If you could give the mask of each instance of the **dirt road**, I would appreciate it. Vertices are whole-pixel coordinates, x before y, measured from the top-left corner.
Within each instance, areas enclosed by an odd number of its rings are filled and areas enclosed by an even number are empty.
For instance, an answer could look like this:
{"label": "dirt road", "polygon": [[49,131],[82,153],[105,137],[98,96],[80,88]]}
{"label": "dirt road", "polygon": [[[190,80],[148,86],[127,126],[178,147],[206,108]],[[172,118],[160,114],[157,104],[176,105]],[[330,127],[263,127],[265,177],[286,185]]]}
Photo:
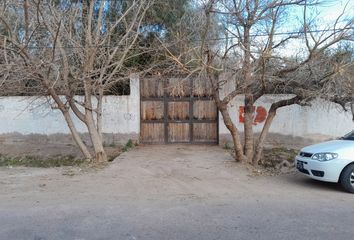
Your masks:
{"label": "dirt road", "polygon": [[249,171],[232,160],[228,153],[216,146],[148,146],[139,147],[121,155],[113,163],[103,170],[80,171],[76,168],[41,169],[21,168],[0,168],[0,239],[59,240],[119,239],[126,240],[141,239],[145,240],[174,239],[320,239],[351,239],[354,234],[354,195],[345,193],[335,184],[328,184],[314,181],[297,174],[290,174],[273,177],[269,176],[250,176]]}

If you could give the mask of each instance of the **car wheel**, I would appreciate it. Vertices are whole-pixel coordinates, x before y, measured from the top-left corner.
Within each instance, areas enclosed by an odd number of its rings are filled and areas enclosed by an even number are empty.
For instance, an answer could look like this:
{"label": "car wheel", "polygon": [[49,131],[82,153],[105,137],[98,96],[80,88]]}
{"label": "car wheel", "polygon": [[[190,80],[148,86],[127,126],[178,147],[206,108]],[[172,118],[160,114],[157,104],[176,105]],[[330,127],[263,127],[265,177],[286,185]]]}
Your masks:
{"label": "car wheel", "polygon": [[340,182],[344,189],[347,191],[351,193],[354,193],[354,164],[351,164],[344,168],[344,169],[341,174],[340,178]]}

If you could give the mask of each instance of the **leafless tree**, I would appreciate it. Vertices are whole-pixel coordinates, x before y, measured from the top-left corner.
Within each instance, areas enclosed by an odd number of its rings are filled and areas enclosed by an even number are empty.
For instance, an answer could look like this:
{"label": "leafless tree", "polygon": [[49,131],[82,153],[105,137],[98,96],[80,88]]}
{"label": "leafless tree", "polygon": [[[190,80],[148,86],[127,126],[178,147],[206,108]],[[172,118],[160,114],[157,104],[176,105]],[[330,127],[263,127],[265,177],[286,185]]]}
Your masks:
{"label": "leafless tree", "polygon": [[[144,16],[152,1],[148,0],[139,0],[125,1],[126,6],[116,10],[114,18],[107,18],[107,6],[106,1],[72,1],[30,0],[1,1],[0,2],[0,71],[2,82],[13,87],[18,88],[18,92],[25,92],[28,87],[34,86],[37,95],[48,96],[54,100],[54,107],[61,111],[75,141],[86,158],[99,162],[107,160],[103,146],[102,135],[102,100],[104,92],[118,81],[125,80],[132,71],[124,64],[131,56],[131,51],[138,37]],[[87,128],[94,150],[94,157],[82,139],[73,122],[73,117],[77,117]],[[79,92],[83,97],[75,97]]]}
{"label": "leafless tree", "polygon": [[[180,57],[176,56],[172,57],[184,71],[191,73],[198,72],[200,78],[208,80],[213,87],[214,98],[223,118],[224,123],[232,135],[236,156],[236,160],[256,164],[261,158],[265,140],[272,122],[279,108],[295,104],[307,105],[316,97],[338,103],[345,107],[347,103],[353,102],[353,77],[352,73],[353,65],[352,53],[340,49],[342,42],[351,45],[353,40],[353,26],[354,22],[352,16],[345,18],[345,11],[328,27],[315,25],[316,16],[309,15],[309,9],[317,6],[321,1],[291,0],[205,0],[202,5],[204,12],[199,15],[199,23],[200,27],[196,29],[200,37],[198,51],[194,46],[189,49],[189,62],[185,63],[180,62]],[[253,127],[253,117],[256,101],[262,96],[268,94],[290,94],[291,98],[281,100],[273,103],[269,110],[268,115],[260,135],[257,140]],[[245,119],[243,133],[244,141],[241,141],[242,135],[230,115],[230,102],[238,95],[244,95],[244,115]],[[301,26],[290,32],[284,30],[282,26],[288,13],[295,8],[302,9],[302,17]],[[284,54],[294,44],[299,45],[298,50],[291,56]],[[233,82],[233,87],[224,95],[219,90],[226,87],[225,82]]]}

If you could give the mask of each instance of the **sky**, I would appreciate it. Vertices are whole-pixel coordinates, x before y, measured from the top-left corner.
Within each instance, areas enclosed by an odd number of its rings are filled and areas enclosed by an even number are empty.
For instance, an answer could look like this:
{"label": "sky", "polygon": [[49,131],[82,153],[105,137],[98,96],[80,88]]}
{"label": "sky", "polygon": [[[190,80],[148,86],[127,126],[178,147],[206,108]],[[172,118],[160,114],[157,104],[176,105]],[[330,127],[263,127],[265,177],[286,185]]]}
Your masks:
{"label": "sky", "polygon": [[[342,21],[338,23],[339,27],[343,26],[347,19],[354,19],[354,0],[328,0],[323,2],[321,5],[308,9],[308,16],[313,16],[316,20],[316,26],[313,27],[312,30],[321,30],[331,28],[333,28],[333,24],[338,17],[343,13],[343,10],[345,10],[342,17]],[[303,7],[295,7],[291,12],[286,22],[279,31],[283,32],[287,32],[295,30],[294,27],[299,27],[303,17]],[[305,44],[303,40],[292,40],[286,47],[285,49],[282,49],[282,55],[289,56],[293,56],[302,52],[306,52],[305,48]]]}
{"label": "sky", "polygon": [[[342,21],[349,18],[354,19],[354,0],[326,0],[317,6],[307,8],[307,15],[315,17],[317,18],[319,27],[325,28],[336,20],[344,11],[344,15],[342,17]],[[303,7],[296,7],[292,11],[292,19],[294,20],[297,18],[303,19]],[[293,22],[289,20],[289,24],[292,24]]]}
{"label": "sky", "polygon": [[354,0],[330,0],[332,1],[328,1],[328,3],[323,5],[323,6],[318,7],[319,12],[321,17],[326,21],[332,21],[336,19],[342,12],[345,7],[346,7],[346,15],[353,18],[354,16]]}

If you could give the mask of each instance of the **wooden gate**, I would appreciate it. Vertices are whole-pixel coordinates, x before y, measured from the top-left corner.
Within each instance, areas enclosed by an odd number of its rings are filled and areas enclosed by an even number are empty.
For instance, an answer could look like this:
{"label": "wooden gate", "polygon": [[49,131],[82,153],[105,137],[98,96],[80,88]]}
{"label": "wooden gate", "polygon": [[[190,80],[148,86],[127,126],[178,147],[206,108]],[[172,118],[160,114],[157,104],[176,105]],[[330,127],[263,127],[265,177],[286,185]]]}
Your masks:
{"label": "wooden gate", "polygon": [[212,96],[211,88],[206,81],[187,79],[189,80],[183,80],[172,78],[170,79],[141,79],[140,85],[141,103],[141,124],[140,137],[142,143],[203,143],[218,144],[218,110]]}

